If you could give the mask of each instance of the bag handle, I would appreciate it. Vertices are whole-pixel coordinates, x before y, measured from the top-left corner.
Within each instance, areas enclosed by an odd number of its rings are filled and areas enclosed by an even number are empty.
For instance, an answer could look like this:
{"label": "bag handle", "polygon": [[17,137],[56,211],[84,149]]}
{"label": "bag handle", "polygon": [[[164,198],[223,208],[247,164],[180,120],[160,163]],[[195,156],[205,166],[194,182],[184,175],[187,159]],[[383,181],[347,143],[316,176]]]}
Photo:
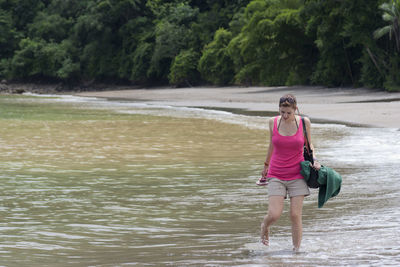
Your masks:
{"label": "bag handle", "polygon": [[[303,132],[305,136],[305,141],[306,149],[308,150],[309,154],[312,154],[313,151],[311,149],[308,138],[306,126],[304,118],[302,116],[301,121],[302,119],[303,128]],[[314,164],[314,160],[312,157],[312,162],[310,163]]]}

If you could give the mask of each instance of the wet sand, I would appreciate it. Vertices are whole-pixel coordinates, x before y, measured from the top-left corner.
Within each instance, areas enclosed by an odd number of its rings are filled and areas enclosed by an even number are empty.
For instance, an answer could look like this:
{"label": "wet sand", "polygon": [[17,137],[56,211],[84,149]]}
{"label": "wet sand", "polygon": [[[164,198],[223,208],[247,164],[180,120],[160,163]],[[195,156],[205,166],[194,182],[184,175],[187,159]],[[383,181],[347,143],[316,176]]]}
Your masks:
{"label": "wet sand", "polygon": [[390,93],[378,90],[359,88],[347,88],[303,87],[296,86],[294,87],[206,87],[184,88],[160,88],[142,89],[122,88],[118,90],[87,92],[82,92],[75,94],[80,96],[97,97],[133,101],[143,101],[150,104],[158,104],[176,106],[198,107],[224,109],[238,109],[251,112],[276,112],[279,98],[284,94],[291,93],[297,97],[298,105],[301,113],[310,117],[312,121],[321,122],[333,122],[351,125],[393,128],[400,128],[400,93]]}

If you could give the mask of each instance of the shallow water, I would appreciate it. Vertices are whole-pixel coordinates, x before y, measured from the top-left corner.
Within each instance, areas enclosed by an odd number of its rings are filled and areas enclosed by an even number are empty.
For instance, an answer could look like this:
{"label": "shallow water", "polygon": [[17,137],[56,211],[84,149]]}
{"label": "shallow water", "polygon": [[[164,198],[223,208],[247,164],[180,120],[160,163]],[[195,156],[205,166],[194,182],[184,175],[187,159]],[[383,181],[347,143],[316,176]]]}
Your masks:
{"label": "shallow water", "polygon": [[375,265],[398,266],[400,262],[400,242],[398,235],[400,228],[400,197],[399,188],[400,132],[394,129],[354,128],[337,125],[314,125],[313,136],[318,155],[325,165],[332,167],[343,175],[343,186],[339,196],[328,201],[322,209],[317,209],[317,190],[305,200],[303,215],[304,233],[301,253],[292,254],[287,202],[282,218],[271,229],[271,245],[268,249],[259,243],[259,225],[267,209],[267,189],[254,186],[264,162],[267,138],[266,117],[246,116],[220,111],[147,105],[143,103],[113,102],[92,98],[80,98],[66,96],[54,98],[22,97],[18,98],[0,97],[0,179],[2,186],[0,213],[1,252],[0,265],[9,266],[290,266],[368,266]]}

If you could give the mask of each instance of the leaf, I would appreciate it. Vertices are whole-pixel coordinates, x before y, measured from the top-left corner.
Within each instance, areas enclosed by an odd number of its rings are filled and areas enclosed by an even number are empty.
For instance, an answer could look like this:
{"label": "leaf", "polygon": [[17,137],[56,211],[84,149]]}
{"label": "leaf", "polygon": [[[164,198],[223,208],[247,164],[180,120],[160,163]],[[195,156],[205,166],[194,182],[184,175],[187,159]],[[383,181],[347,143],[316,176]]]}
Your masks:
{"label": "leaf", "polygon": [[387,34],[392,30],[392,26],[390,25],[386,25],[388,26],[385,26],[374,31],[373,35],[375,39],[378,39]]}

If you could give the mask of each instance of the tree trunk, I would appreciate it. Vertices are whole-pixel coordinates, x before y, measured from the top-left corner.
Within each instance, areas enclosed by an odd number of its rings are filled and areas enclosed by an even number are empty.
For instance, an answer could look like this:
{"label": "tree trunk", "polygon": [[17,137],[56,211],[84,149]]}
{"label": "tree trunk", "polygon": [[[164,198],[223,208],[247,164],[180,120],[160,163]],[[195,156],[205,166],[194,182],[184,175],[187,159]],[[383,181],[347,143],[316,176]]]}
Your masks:
{"label": "tree trunk", "polygon": [[366,47],[367,52],[369,55],[371,59],[378,71],[382,77],[386,77],[385,76],[381,69],[377,63],[377,62],[374,55],[373,54],[369,48],[370,47]]}

